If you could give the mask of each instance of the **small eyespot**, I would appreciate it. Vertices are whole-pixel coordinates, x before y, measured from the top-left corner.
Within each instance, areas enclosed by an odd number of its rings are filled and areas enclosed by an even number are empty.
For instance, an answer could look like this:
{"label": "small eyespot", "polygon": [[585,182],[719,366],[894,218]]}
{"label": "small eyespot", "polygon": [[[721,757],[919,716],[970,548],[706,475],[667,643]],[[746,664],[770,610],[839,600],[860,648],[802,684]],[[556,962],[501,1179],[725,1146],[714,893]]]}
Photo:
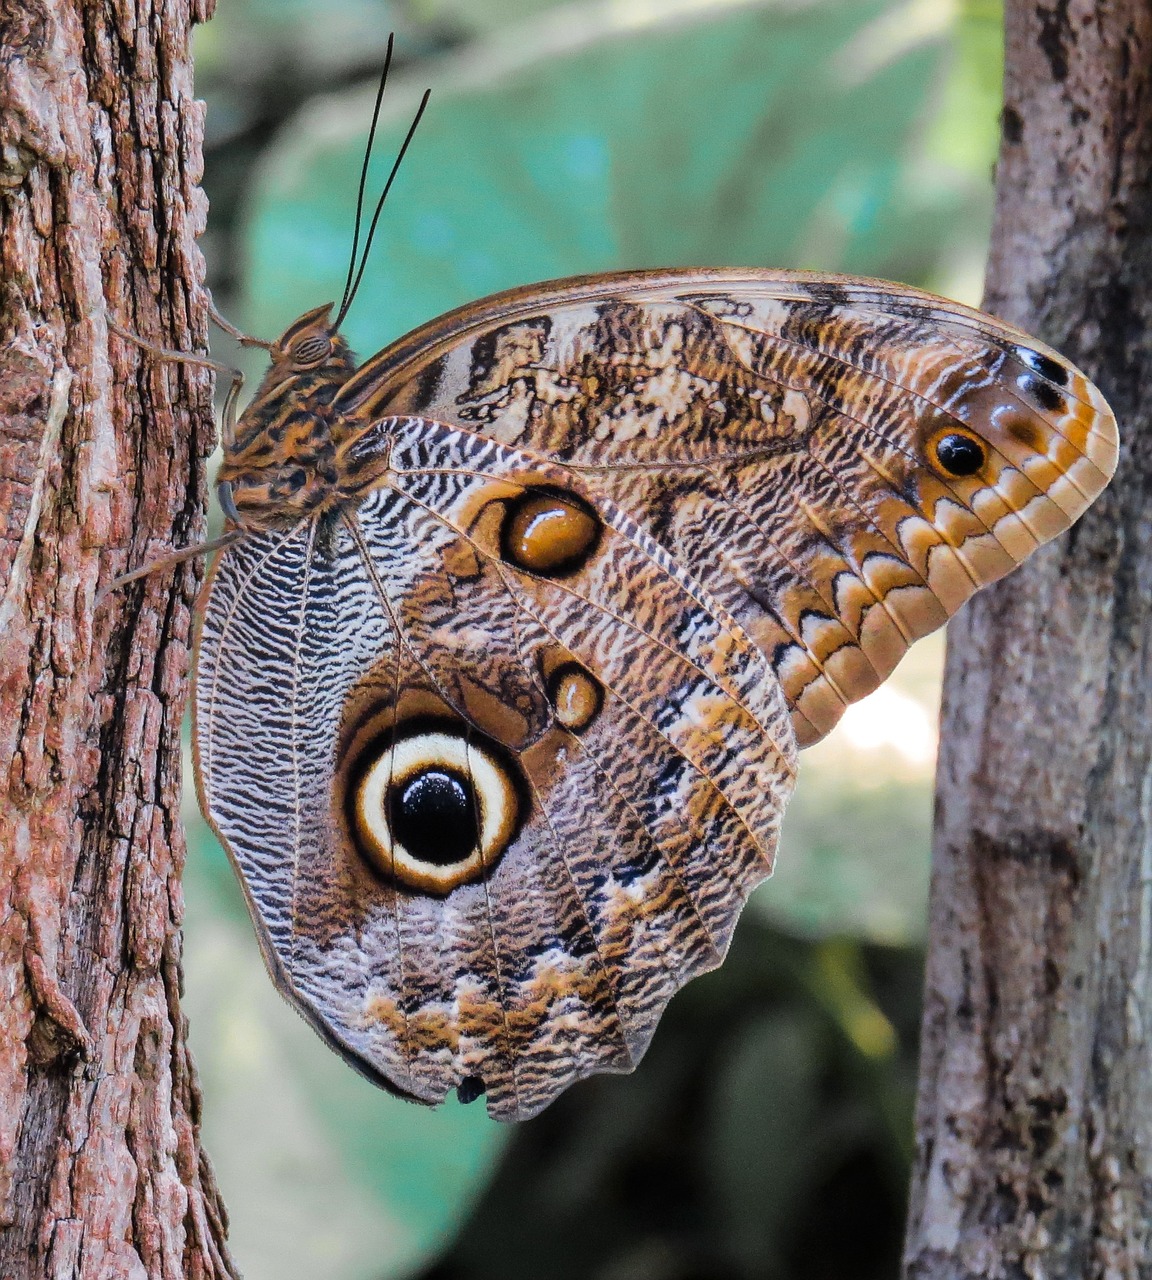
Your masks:
{"label": "small eyespot", "polygon": [[1046,451],[1045,433],[1040,420],[1036,415],[1017,411],[1013,406],[1003,406],[993,417],[994,425],[1016,441],[1035,453],[1041,453]]}
{"label": "small eyespot", "polygon": [[1018,357],[1024,364],[1043,377],[1061,387],[1068,387],[1070,372],[1066,366],[1049,356],[1026,347],[1019,346],[1015,349]]}
{"label": "small eyespot", "polygon": [[949,432],[938,439],[934,446],[936,458],[942,468],[950,475],[958,477],[966,477],[976,474],[985,464],[987,456],[985,447],[971,436],[958,432]]}
{"label": "small eyespot", "polygon": [[289,356],[293,363],[299,366],[311,366],[319,363],[328,357],[332,350],[332,341],[328,335],[321,333],[312,333],[303,337],[290,348]]}
{"label": "small eyespot", "polygon": [[507,507],[501,534],[501,554],[505,560],[525,570],[548,577],[560,577],[577,571],[595,550],[600,538],[601,524],[595,512],[579,498],[546,488],[529,488]]}
{"label": "small eyespot", "polygon": [[603,688],[583,667],[575,663],[566,663],[552,672],[547,685],[549,697],[554,707],[557,720],[566,728],[575,733],[580,733],[588,727],[600,712],[603,702]]}
{"label": "small eyespot", "polygon": [[358,771],[360,776],[350,792],[350,824],[357,847],[377,872],[408,887],[440,894],[483,877],[507,849],[519,828],[523,800],[511,764],[494,745],[469,740],[457,725],[432,727],[384,743]]}

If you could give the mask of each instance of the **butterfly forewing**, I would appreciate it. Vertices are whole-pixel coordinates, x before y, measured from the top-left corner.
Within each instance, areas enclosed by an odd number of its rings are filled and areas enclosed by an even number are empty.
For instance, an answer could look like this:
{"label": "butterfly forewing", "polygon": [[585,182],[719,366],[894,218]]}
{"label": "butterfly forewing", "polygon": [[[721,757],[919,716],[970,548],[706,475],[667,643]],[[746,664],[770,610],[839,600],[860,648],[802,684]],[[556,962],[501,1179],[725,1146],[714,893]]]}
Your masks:
{"label": "butterfly forewing", "polygon": [[[420,329],[363,365],[337,398],[348,413],[420,412],[583,469],[590,482],[632,515],[734,615],[769,656],[784,686],[802,745],[815,741],[833,726],[847,703],[875,689],[913,640],[940,626],[979,587],[993,581],[1071,523],[1103,488],[1116,464],[1116,422],[1095,386],[1056,353],[1006,325],[946,300],[880,282],[787,273],[702,271],[596,277],[519,290],[474,304]],[[940,456],[957,458],[961,473],[949,472]],[[979,445],[977,459],[956,437]]]}

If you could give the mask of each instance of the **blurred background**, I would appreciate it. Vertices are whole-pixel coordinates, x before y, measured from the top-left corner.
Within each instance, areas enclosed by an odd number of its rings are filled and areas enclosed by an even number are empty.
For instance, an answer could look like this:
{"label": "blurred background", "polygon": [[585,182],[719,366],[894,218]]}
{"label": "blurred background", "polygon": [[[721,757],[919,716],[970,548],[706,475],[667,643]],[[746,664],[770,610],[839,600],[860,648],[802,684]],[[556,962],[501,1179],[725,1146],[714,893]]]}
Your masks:
{"label": "blurred background", "polygon": [[[999,4],[988,0],[397,0],[218,0],[217,17],[197,33],[197,90],[208,102],[205,184],[212,204],[204,245],[216,305],[246,331],[271,339],[302,311],[340,295],[347,263],[358,173],[388,32],[397,31],[397,53],[368,186],[378,191],[425,86],[433,99],[394,188],[346,334],[364,356],[441,311],[500,288],[584,271],[671,265],[789,266],[890,277],[977,303],[991,212],[1001,61]],[[920,643],[887,686],[850,711],[832,738],[806,753],[775,876],[752,897],[726,964],[675,998],[637,1074],[583,1082],[536,1120],[513,1129],[488,1121],[482,1105],[425,1110],[389,1098],[347,1069],[278,997],[265,974],[236,882],[189,795],[185,998],[205,1095],[205,1136],[231,1216],[233,1249],[247,1280],[482,1280],[525,1276],[538,1280],[881,1280],[896,1277],[910,1158],[941,640]]]}

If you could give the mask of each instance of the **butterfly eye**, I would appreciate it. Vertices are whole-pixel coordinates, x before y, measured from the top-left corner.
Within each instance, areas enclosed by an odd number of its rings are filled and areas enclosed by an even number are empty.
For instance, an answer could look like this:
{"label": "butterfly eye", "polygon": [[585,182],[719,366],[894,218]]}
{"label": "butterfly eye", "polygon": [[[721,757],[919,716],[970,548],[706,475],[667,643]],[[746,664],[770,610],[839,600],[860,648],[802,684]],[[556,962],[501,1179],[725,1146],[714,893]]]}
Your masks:
{"label": "butterfly eye", "polygon": [[977,473],[985,464],[987,455],[984,446],[971,436],[957,432],[950,432],[937,439],[935,446],[935,453],[940,466],[950,475],[958,477],[967,477]]}
{"label": "butterfly eye", "polygon": [[510,765],[495,750],[465,738],[453,728],[420,732],[388,744],[368,763],[352,793],[351,825],[362,853],[378,871],[412,888],[440,894],[482,877],[508,847],[519,825],[521,799]]}
{"label": "butterfly eye", "polygon": [[550,577],[564,576],[578,570],[594,551],[600,537],[600,522],[595,512],[578,498],[548,489],[528,489],[508,507],[502,530],[501,549],[504,559],[528,571]]}
{"label": "butterfly eye", "polygon": [[317,364],[326,358],[332,352],[332,341],[326,334],[314,333],[305,336],[290,348],[289,355],[293,363],[300,366],[309,366]]}

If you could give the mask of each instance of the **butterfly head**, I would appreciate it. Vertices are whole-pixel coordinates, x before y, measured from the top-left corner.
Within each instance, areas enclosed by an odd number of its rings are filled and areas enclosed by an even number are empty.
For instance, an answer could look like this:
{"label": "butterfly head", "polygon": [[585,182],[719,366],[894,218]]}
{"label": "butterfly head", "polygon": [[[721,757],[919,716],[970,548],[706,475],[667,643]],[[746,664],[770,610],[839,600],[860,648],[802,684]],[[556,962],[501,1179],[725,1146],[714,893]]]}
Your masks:
{"label": "butterfly head", "polygon": [[339,502],[335,449],[330,422],[330,407],[339,387],[355,370],[356,360],[339,330],[361,284],[382,208],[429,99],[426,90],[375,207],[360,252],[360,234],[369,161],[392,56],[393,40],[390,36],[379,86],[358,190],[352,250],[342,299],[334,319],[331,314],[334,303],[325,304],[302,315],[270,347],[271,365],[253,399],[237,423],[234,441],[227,444],[218,479],[229,488],[234,515],[246,528],[275,527],[330,508]]}
{"label": "butterfly head", "polygon": [[227,446],[218,479],[228,482],[243,525],[265,527],[294,521],[335,501],[334,447],[330,425],[330,405],[338,389],[356,368],[356,358],[332,322],[330,302],[307,312],[290,325],[270,348],[271,363],[253,398],[236,424],[235,440]]}
{"label": "butterfly head", "polygon": [[333,303],[326,303],[307,312],[291,324],[270,348],[272,366],[265,380],[278,382],[286,377],[296,377],[309,385],[340,381],[355,369],[355,359],[346,341],[333,324],[331,318]]}

